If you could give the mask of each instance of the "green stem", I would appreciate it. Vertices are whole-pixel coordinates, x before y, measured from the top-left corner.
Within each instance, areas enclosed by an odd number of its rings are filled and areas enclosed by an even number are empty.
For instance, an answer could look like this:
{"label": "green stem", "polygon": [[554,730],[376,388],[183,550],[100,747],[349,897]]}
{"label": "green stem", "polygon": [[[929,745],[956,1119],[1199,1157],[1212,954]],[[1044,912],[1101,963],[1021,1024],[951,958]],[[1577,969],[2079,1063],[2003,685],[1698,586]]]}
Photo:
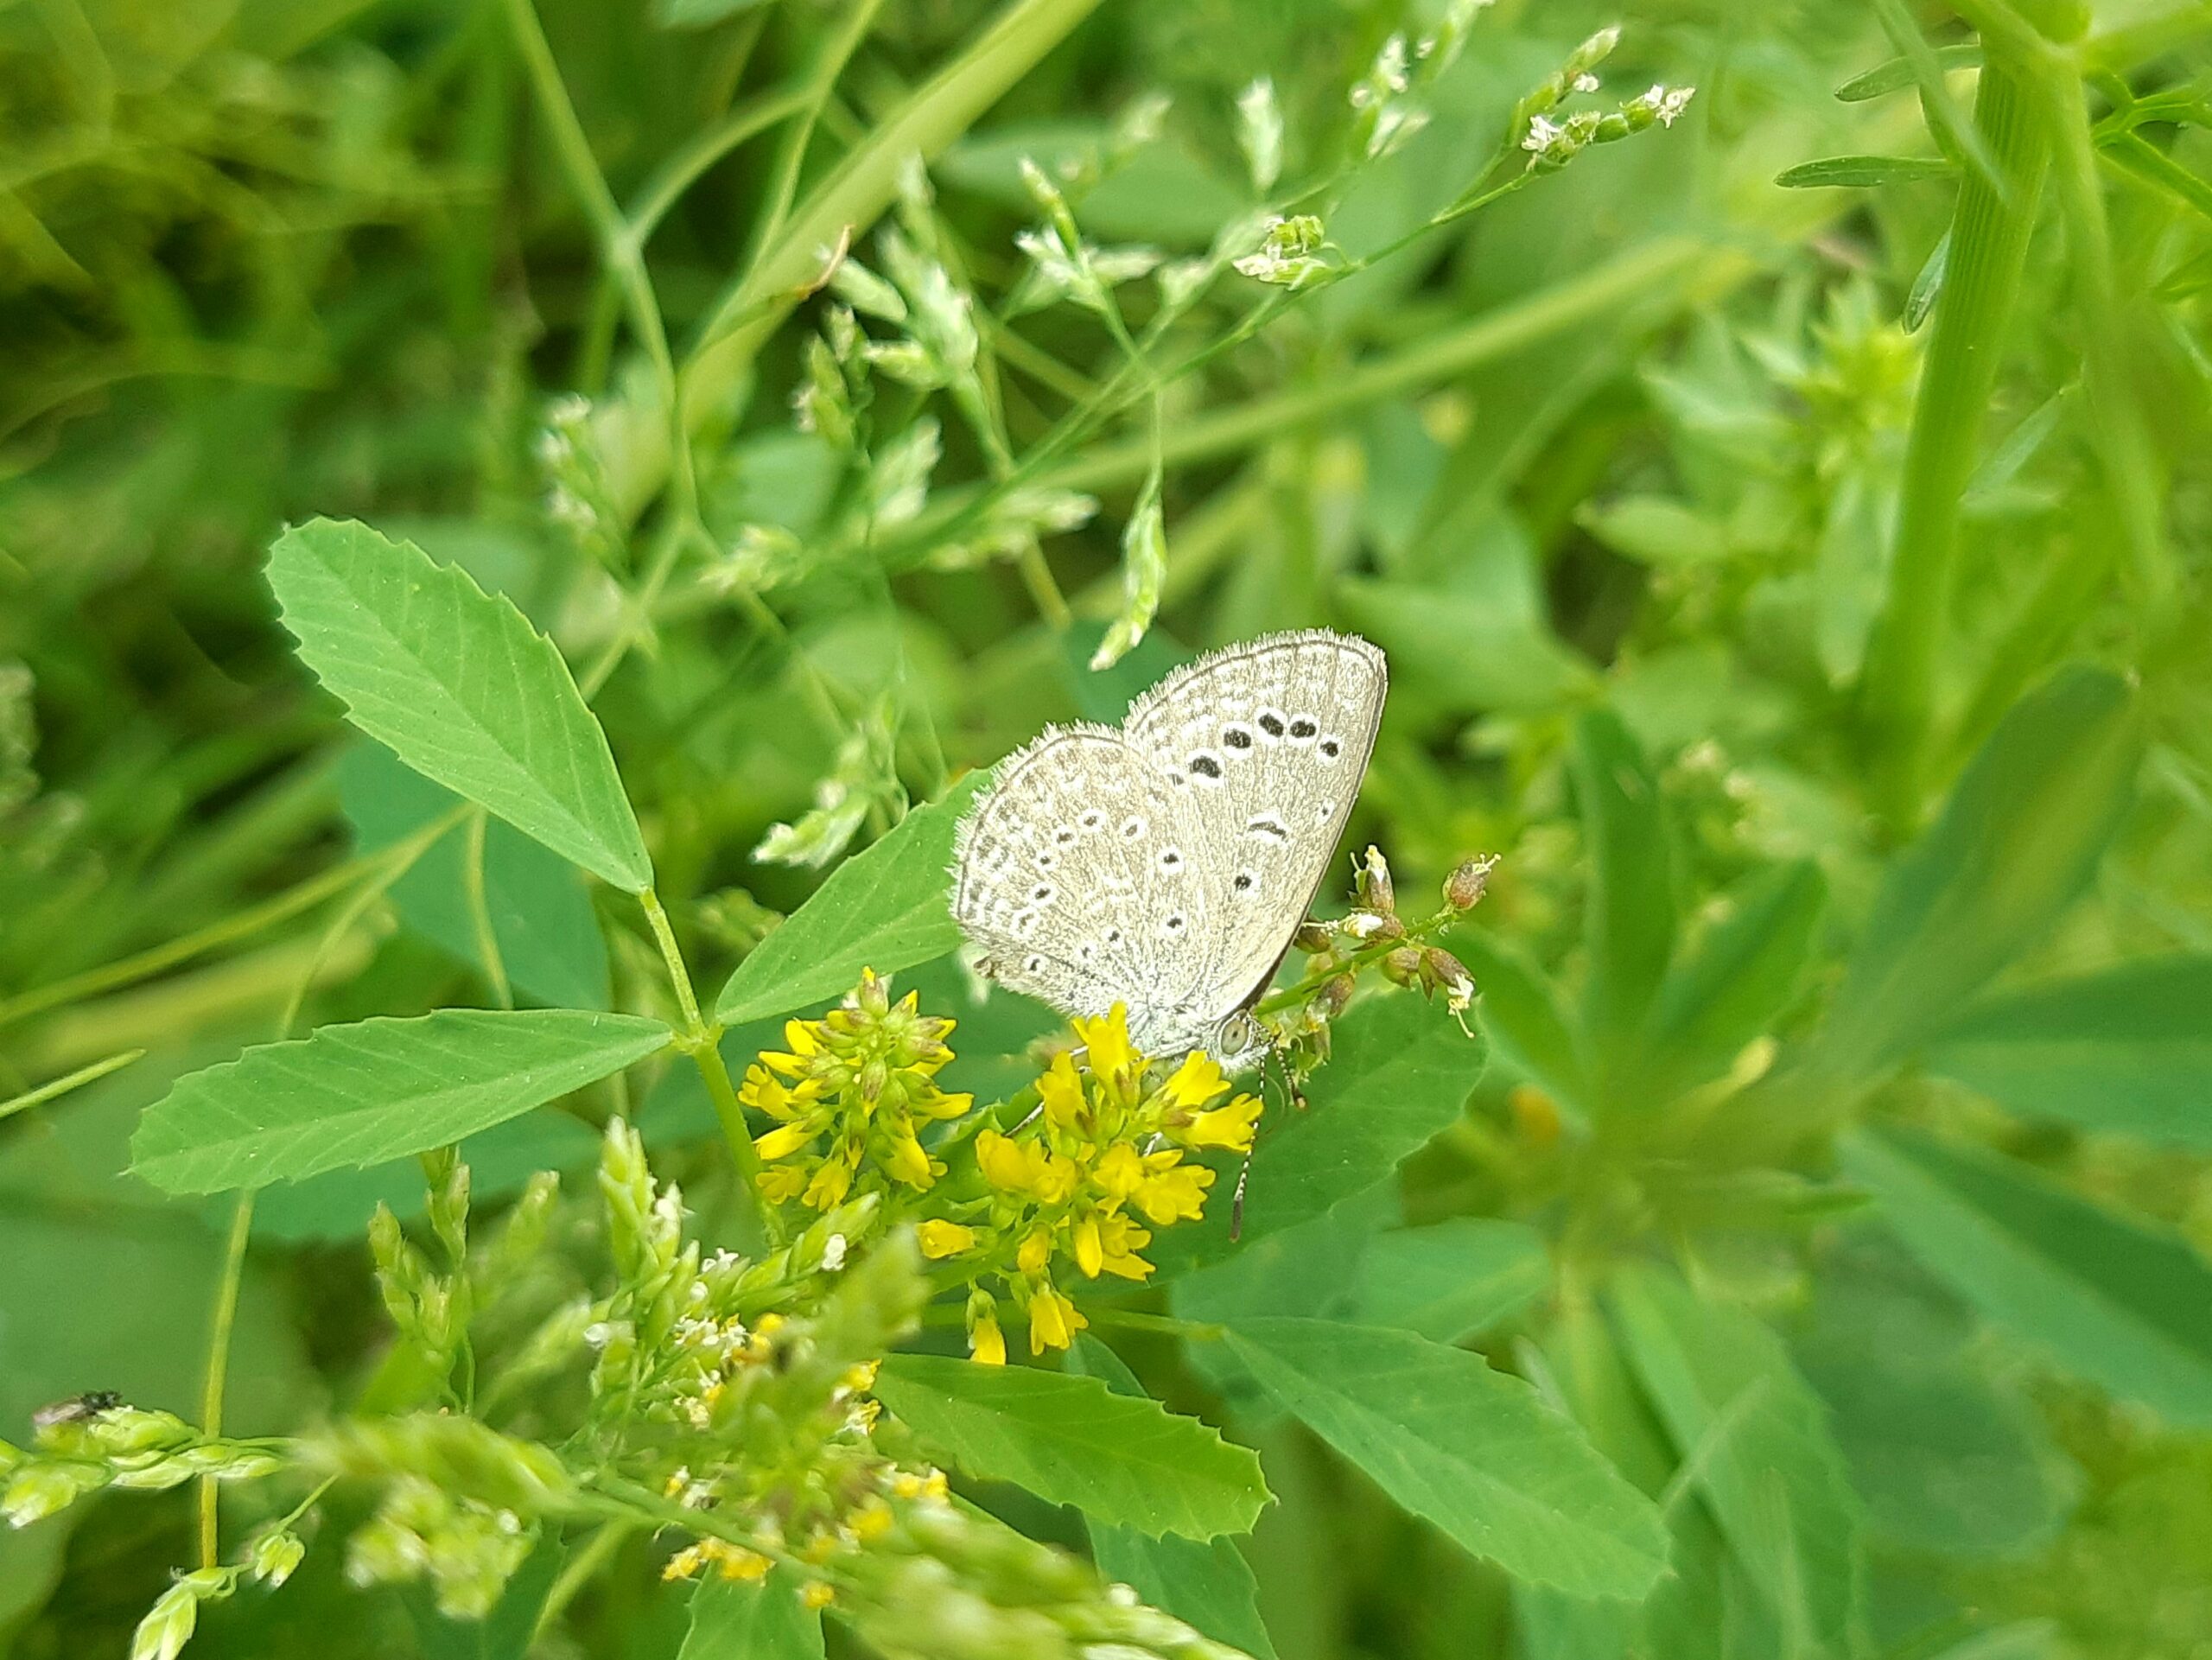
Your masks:
{"label": "green stem", "polygon": [[[253,1211],[253,1191],[241,1193],[235,1202],[212,1316],[202,1396],[200,1431],[211,1440],[220,1435],[232,1332],[236,1315]],[[198,1494],[198,1542],[200,1567],[213,1568],[219,1563],[219,1479],[212,1474],[201,1477]]]}
{"label": "green stem", "polygon": [[818,270],[818,250],[867,230],[895,196],[899,170],[914,156],[932,159],[1071,32],[1098,5],[1098,0],[1014,0],[971,45],[876,126],[867,140],[848,155],[794,212],[780,239],[719,299],[689,357],[684,375],[686,406],[696,420],[721,408],[753,360],[753,355]]}
{"label": "green stem", "polygon": [[143,1049],[133,1049],[99,1060],[0,1103],[0,1121],[76,1090],[137,1060],[147,1052]]}
{"label": "green stem", "polygon": [[2009,206],[1974,171],[1962,175],[1952,226],[1948,264],[1910,430],[1887,593],[1869,652],[1860,690],[1878,808],[1896,835],[1910,834],[1919,818],[1936,701],[1936,681],[1955,561],[1959,503],[1975,464],[1977,441],[1999,367],[1999,353],[2017,300],[2047,159],[2046,124],[2025,97],[2019,71],[1993,58],[1983,68],[1975,108],[1976,124],[2012,190]]}
{"label": "green stem", "polygon": [[[1710,281],[1717,266],[1731,275],[1738,268],[1702,239],[1669,238],[1646,245],[1582,277],[1494,310],[1462,326],[1316,384],[1173,423],[1161,435],[1158,453],[1168,469],[1239,453],[1344,410],[1405,395],[1610,315],[1694,277]],[[1046,488],[1090,490],[1140,480],[1150,467],[1155,448],[1149,436],[1092,448],[1083,456],[1055,467],[1034,451],[1006,482],[963,494],[948,492],[904,534],[884,545],[880,557],[893,569],[910,565],[985,511],[1005,491],[1030,485]],[[1117,398],[1110,386],[1090,431],[1142,393],[1133,387]]]}
{"label": "green stem", "polygon": [[512,994],[489,910],[486,883],[485,850],[489,814],[480,806],[470,814],[467,825],[464,862],[464,887],[474,943],[497,1005],[506,1011],[514,1008]]}
{"label": "green stem", "polygon": [[583,1586],[606,1564],[639,1525],[632,1520],[623,1518],[604,1521],[582,1549],[563,1565],[538,1614],[535,1628],[537,1638],[543,1638]]}
{"label": "green stem", "polygon": [[664,908],[654,890],[647,888],[639,899],[663,957],[683,1022],[681,1046],[690,1053],[707,1088],[739,1173],[740,1212],[753,1232],[780,1246],[785,1237],[781,1219],[773,1207],[762,1204],[758,1186],[763,1167],[719,1046],[721,1028],[702,1018],[690,976]]}

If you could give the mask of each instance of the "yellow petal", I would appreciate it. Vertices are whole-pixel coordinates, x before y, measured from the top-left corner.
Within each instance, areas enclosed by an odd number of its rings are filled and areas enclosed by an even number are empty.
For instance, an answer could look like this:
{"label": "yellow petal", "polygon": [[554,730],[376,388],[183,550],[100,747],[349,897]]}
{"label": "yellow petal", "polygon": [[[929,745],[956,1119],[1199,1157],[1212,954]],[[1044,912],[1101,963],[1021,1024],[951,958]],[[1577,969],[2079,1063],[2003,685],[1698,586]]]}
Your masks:
{"label": "yellow petal", "polygon": [[785,1032],[786,1042],[794,1056],[805,1057],[819,1053],[821,1045],[811,1023],[794,1019],[786,1022]]}
{"label": "yellow petal", "polygon": [[978,1135],[976,1145],[978,1165],[988,1183],[1003,1193],[1026,1192],[1029,1185],[1029,1167],[1019,1145],[1000,1132],[988,1129]]}
{"label": "yellow petal", "polygon": [[785,1158],[814,1139],[818,1132],[806,1123],[786,1123],[755,1138],[754,1146],[761,1159],[771,1161]]}
{"label": "yellow petal", "polygon": [[1074,1251],[1077,1266],[1087,1277],[1096,1278],[1103,1265],[1104,1255],[1098,1218],[1095,1215],[1085,1217],[1077,1224],[1073,1231]]}
{"label": "yellow petal", "polygon": [[1074,1333],[1088,1326],[1088,1321],[1065,1296],[1048,1285],[1033,1293],[1028,1303],[1030,1350],[1033,1355],[1041,1354],[1046,1348],[1065,1349],[1071,1345]]}
{"label": "yellow petal", "polygon": [[1092,1171],[1094,1180],[1108,1196],[1117,1201],[1125,1201],[1136,1193],[1145,1179],[1143,1161],[1132,1146],[1126,1142],[1116,1142],[1101,1155]]}
{"label": "yellow petal", "polygon": [[1023,1240],[1018,1249],[1017,1263],[1023,1272],[1033,1274],[1041,1272],[1051,1258],[1052,1243],[1051,1234],[1043,1229],[1032,1231]]}
{"label": "yellow petal", "polygon": [[1192,1051],[1161,1089],[1162,1100],[1171,1108],[1196,1109],[1204,1106],[1227,1089],[1227,1081],[1217,1064],[1205,1051]]}
{"label": "yellow petal", "polygon": [[1076,1019],[1071,1023],[1086,1046],[1088,1069],[1096,1078],[1111,1078],[1127,1070],[1132,1055],[1127,1027],[1127,1007],[1117,1002],[1104,1017]]}
{"label": "yellow petal", "polygon": [[973,1228],[943,1219],[932,1218],[921,1222],[917,1227],[917,1240],[924,1255],[933,1259],[940,1259],[957,1255],[972,1248],[976,1240],[976,1231]]}
{"label": "yellow petal", "polygon": [[978,1363],[989,1365],[1004,1365],[1007,1358],[1003,1335],[996,1320],[988,1313],[970,1326],[969,1334],[971,1358]]}
{"label": "yellow petal", "polygon": [[886,1167],[894,1178],[917,1188],[925,1188],[930,1186],[937,1168],[917,1139],[910,1134],[894,1141]]}
{"label": "yellow petal", "polygon": [[1065,1052],[1056,1057],[1048,1071],[1039,1079],[1038,1087],[1047,1119],[1056,1127],[1064,1130],[1075,1129],[1085,1105],[1082,1085],[1071,1054]]}
{"label": "yellow petal", "polygon": [[1239,1096],[1224,1107],[1196,1114],[1188,1125],[1172,1133],[1180,1144],[1195,1148],[1221,1148],[1242,1154],[1251,1150],[1255,1125],[1263,1106],[1259,1097],[1249,1094]]}

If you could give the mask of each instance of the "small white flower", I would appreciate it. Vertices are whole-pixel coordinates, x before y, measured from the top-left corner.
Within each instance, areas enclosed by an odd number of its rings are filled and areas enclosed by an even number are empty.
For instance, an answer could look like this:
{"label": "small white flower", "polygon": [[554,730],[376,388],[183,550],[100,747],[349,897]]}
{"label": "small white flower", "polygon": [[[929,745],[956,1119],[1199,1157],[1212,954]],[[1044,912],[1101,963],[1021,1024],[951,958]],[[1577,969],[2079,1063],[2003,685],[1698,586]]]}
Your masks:
{"label": "small white flower", "polygon": [[1557,143],[1566,130],[1541,114],[1531,118],[1529,130],[1522,143],[1522,148],[1535,155],[1544,155]]}
{"label": "small white flower", "polygon": [[1694,96],[1696,89],[1692,86],[1671,89],[1654,89],[1662,93],[1656,114],[1662,125],[1670,127],[1674,121],[1684,110]]}
{"label": "small white flower", "polygon": [[1599,78],[1594,74],[1586,71],[1576,74],[1570,84],[1573,91],[1584,93],[1593,92],[1599,89],[1600,84]]}
{"label": "small white flower", "polygon": [[845,1236],[841,1233],[832,1233],[825,1243],[822,1261],[823,1269],[829,1272],[836,1272],[843,1267],[847,1257],[848,1243]]}

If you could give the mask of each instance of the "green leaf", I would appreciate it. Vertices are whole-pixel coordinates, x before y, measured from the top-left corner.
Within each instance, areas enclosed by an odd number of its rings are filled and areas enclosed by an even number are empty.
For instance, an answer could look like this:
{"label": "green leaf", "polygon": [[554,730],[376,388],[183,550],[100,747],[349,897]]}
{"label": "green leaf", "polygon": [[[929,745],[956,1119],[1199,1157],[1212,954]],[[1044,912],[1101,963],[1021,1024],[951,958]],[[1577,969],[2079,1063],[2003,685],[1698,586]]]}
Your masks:
{"label": "green leaf", "polygon": [[1269,1497],[1255,1456],[1199,1421],[1171,1414],[1152,1400],[1113,1394],[1101,1381],[1021,1366],[990,1366],[944,1356],[894,1355],[886,1359],[874,1393],[936,1453],[971,1476],[1012,1482],[1052,1503],[1075,1505],[1094,1519],[1156,1536],[1170,1532],[1197,1539],[1249,1530]]}
{"label": "green leaf", "polygon": [[[486,824],[483,841],[482,896],[502,967],[514,990],[534,1001],[558,1008],[606,1008],[612,998],[607,949],[585,881],[574,866],[499,819]],[[349,747],[338,767],[341,805],[355,832],[357,850],[369,854],[403,840],[460,805],[460,798],[401,762],[384,746],[363,740]],[[488,974],[480,954],[468,887],[467,825],[457,825],[424,852],[388,892],[404,925],[461,961]]]}
{"label": "green leaf", "polygon": [[1408,1330],[1439,1342],[1452,1343],[1486,1330],[1533,1301],[1550,1283],[1550,1262],[1541,1236],[1527,1226],[1505,1220],[1461,1217],[1423,1227],[1382,1233],[1372,1239],[1360,1263],[1362,1318],[1370,1323]]}
{"label": "green leaf", "polygon": [[1863,1350],[1805,1363],[1808,1377],[1830,1409],[1835,1439],[1845,1458],[1852,1487],[1866,1504],[1869,1529],[1893,1545],[1918,1553],[1966,1558],[1999,1557],[2034,1548],[2052,1537],[2065,1517],[2066,1492],[2056,1475],[2056,1453],[2047,1446],[2032,1409],[1958,1360],[1926,1364],[1906,1353]]}
{"label": "green leaf", "polygon": [[1337,584],[1337,595],[1349,622],[1384,647],[1404,676],[1451,708],[1547,713],[1592,686],[1596,677],[1587,662],[1556,639],[1539,618],[1503,611],[1480,595],[1396,582],[1351,577]]}
{"label": "green leaf", "polygon": [[711,1580],[701,1583],[690,1596],[689,1626],[677,1660],[821,1660],[825,1650],[819,1614],[801,1604],[796,1582],[789,1574],[779,1572],[758,1582],[739,1583]]}
{"label": "green leaf", "polygon": [[1796,1631],[1823,1654],[1855,1653],[1862,1574],[1859,1511],[1821,1402],[1794,1367],[1780,1339],[1753,1315],[1700,1300],[1672,1273],[1649,1267],[1625,1270],[1612,1282],[1611,1297],[1631,1363],[1673,1440],[1684,1467],[1694,1471],[1728,1545],[1779,1615],[1783,1631]]}
{"label": "green leaf", "polygon": [[557,1538],[543,1537],[510,1579],[492,1609],[481,1619],[450,1618],[438,1611],[435,1594],[428,1583],[418,1580],[403,1586],[400,1598],[413,1626],[422,1660],[523,1660],[536,1638],[537,1623],[560,1571],[565,1554]]}
{"label": "green leaf", "polygon": [[267,575],[302,659],[346,706],[353,722],[428,777],[476,803],[615,887],[637,894],[652,886],[652,864],[604,736],[556,649],[503,597],[487,596],[463,570],[438,565],[410,544],[392,542],[360,524],[318,519],[284,532],[271,549]]}
{"label": "green leaf", "polygon": [[[1864,101],[1913,86],[1916,80],[1916,66],[1911,57],[1897,56],[1849,80],[1837,88],[1834,95],[1840,102]],[[1932,48],[1930,55],[1942,71],[1980,66],[1982,48],[1977,44],[1960,44]]]}
{"label": "green leaf", "polygon": [[641,1017],[560,1010],[503,1012],[449,1009],[412,1019],[382,1018],[321,1028],[306,1039],[249,1048],[240,1058],[189,1075],[146,1111],[132,1142],[134,1172],[169,1193],[203,1193],[301,1179],[345,1166],[374,1164],[459,1141],[614,1072],[667,1046],[673,1035],[663,1022]]}
{"label": "green leaf", "polygon": [[1784,188],[1875,187],[1955,177],[1956,170],[1949,162],[1936,158],[1866,156],[1843,156],[1804,162],[1788,169],[1777,176],[1775,182]]}
{"label": "green leaf", "polygon": [[1731,894],[1732,909],[1695,940],[1669,970],[1651,1012],[1648,1043],[1649,1062],[1659,1076],[1646,1089],[1655,1100],[1723,1073],[1745,1045],[1765,1032],[1792,1000],[1810,954],[1826,902],[1826,884],[1815,865],[1803,861],[1770,867]]}
{"label": "green leaf", "polygon": [[[1271,1109],[1251,1163],[1241,1238],[1248,1243],[1324,1212],[1389,1178],[1400,1162],[1457,1119],[1482,1070],[1484,1047],[1461,1032],[1441,1003],[1430,1004],[1410,994],[1379,995],[1354,1006],[1334,1028],[1332,1059],[1312,1079],[1306,1110]],[[1230,1237],[1236,1162],[1224,1160],[1203,1220],[1179,1224],[1157,1235],[1149,1253],[1165,1276],[1222,1256],[1235,1247]]]}
{"label": "green leaf", "polygon": [[[1251,1318],[1279,1315],[1320,1319],[1357,1319],[1363,1256],[1376,1237],[1402,1222],[1398,1182],[1388,1179],[1320,1214],[1243,1244],[1218,1260],[1178,1275],[1168,1287],[1173,1316],[1203,1324],[1224,1324]],[[1183,1363],[1227,1403],[1239,1425],[1255,1430],[1276,1421],[1283,1415],[1225,1346],[1217,1341],[1185,1345]]]}
{"label": "green leaf", "polygon": [[1626,557],[1657,569],[1680,569],[1726,560],[1736,551],[1728,526],[1697,512],[1671,497],[1630,494],[1603,505],[1587,504],[1578,514],[1579,522],[1604,544]]}
{"label": "green leaf", "polygon": [[2212,1427],[2212,1269],[2174,1232],[2101,1210],[2017,1163],[1944,1145],[1923,1133],[1891,1127],[1853,1132],[1841,1144],[1843,1172],[1878,1196],[1884,1218],[1923,1265],[1991,1320],[2045,1352],[2054,1364],[2194,1428]]}
{"label": "green leaf", "polygon": [[1676,915],[1669,834],[1656,777],[1624,723],[1611,710],[1587,711],[1578,725],[1571,766],[1590,871],[1584,927],[1590,963],[1586,1005],[1588,1032],[1601,1057],[1599,1093],[1608,1102],[1618,1099],[1640,1061],[1632,1038],[1640,1032],[1674,955]]}
{"label": "green leaf", "polygon": [[1493,1040],[1502,1059],[1560,1101],[1587,1110],[1590,1085],[1570,1019],[1540,969],[1497,935],[1462,928],[1448,942],[1473,975],[1481,993],[1478,1010],[1483,1031]]}
{"label": "green leaf", "polygon": [[[1153,1540],[1135,1530],[1093,1521],[1089,1523],[1094,1562],[1103,1578],[1131,1587],[1146,1603],[1176,1616],[1204,1634],[1262,1660],[1274,1660],[1274,1650],[1256,1606],[1257,1583],[1240,1549],[1228,1536],[1201,1542],[1169,1536]],[[1069,1356],[1070,1364],[1084,1375],[1100,1380],[1116,1395],[1142,1398],[1144,1391],[1135,1376],[1111,1349],[1087,1333],[1081,1333]]]}
{"label": "green leaf", "polygon": [[1923,1058],[1929,1070],[1967,1084],[2014,1111],[2094,1130],[2119,1131],[2197,1151],[2212,1151],[2212,957],[2177,956],[2127,964],[2094,975],[2044,985],[1981,1005],[1937,1034]]}
{"label": "green leaf", "polygon": [[840,865],[804,906],[744,958],[721,993],[715,1016],[727,1025],[779,1014],[842,994],[856,983],[864,967],[883,976],[956,951],[963,941],[947,900],[955,830],[988,776],[979,772],[964,777],[943,799],[912,810],[889,834]]}
{"label": "green leaf", "polygon": [[2100,669],[2065,670],[2013,707],[1964,773],[1936,824],[1896,862],[1885,882],[1848,968],[1821,1045],[1829,1065],[1846,1072],[1872,1072],[1918,1046],[1993,976],[2044,934],[2088,880],[2129,805],[2140,746],[2130,693],[2120,678]]}
{"label": "green leaf", "polygon": [[1666,1568],[1668,1538],[1658,1511],[1592,1448],[1575,1424],[1547,1406],[1526,1383],[1491,1370],[1480,1356],[1398,1331],[1316,1320],[1269,1318],[1232,1324],[1226,1338],[1235,1355],[1287,1409],[1362,1470],[1408,1511],[1434,1524],[1461,1547],[1522,1579],[1586,1597],[1639,1598]]}

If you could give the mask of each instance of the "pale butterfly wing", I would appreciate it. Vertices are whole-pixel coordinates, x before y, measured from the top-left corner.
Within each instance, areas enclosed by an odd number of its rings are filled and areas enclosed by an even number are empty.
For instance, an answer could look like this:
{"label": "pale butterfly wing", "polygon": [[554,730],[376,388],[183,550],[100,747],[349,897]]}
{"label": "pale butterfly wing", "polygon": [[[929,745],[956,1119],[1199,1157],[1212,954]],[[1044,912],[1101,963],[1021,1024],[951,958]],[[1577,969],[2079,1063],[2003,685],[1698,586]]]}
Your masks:
{"label": "pale butterfly wing", "polygon": [[1112,728],[1089,725],[1051,730],[1000,764],[990,790],[962,823],[956,849],[951,906],[954,918],[982,952],[978,966],[1001,983],[1072,1014],[1102,1014],[1118,1001],[1138,1016],[1160,1004],[1162,990],[1210,927],[1202,893],[1186,878],[1180,846],[1197,843],[1185,800]]}
{"label": "pale butterfly wing", "polygon": [[1387,687],[1384,655],[1368,641],[1318,630],[1274,635],[1202,658],[1166,678],[1132,705],[1123,729],[1130,748],[1156,770],[1188,811],[1199,845],[1184,850],[1193,875],[1188,902],[1210,919],[1198,951],[1177,964],[1177,983],[1162,989],[1205,1032],[1261,992],[1287,949],[1328,868],[1357,797],[1376,735]]}

